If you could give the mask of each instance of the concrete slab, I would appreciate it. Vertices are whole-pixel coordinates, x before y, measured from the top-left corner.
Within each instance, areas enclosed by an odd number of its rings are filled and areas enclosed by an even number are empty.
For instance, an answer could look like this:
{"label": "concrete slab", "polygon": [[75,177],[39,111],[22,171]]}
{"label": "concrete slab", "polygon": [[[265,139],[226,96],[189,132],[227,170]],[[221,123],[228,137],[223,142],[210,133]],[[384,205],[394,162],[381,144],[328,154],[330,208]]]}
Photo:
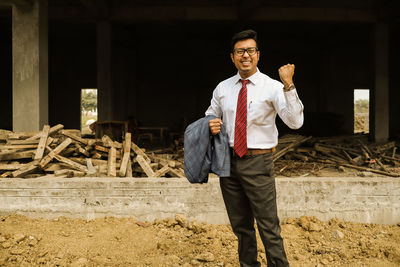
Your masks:
{"label": "concrete slab", "polygon": [[[35,217],[52,218],[62,216],[90,219],[103,216],[134,217],[139,220],[150,221],[157,219],[172,218],[178,213],[184,214],[188,218],[215,224],[227,224],[228,220],[220,190],[218,178],[211,178],[207,184],[190,184],[187,180],[178,178],[46,178],[16,179],[0,179],[0,214],[17,213]],[[322,220],[328,220],[335,217],[341,220],[369,223],[394,224],[400,222],[400,179],[394,178],[331,178],[309,177],[307,178],[276,178],[277,196],[279,215],[281,219],[288,217],[315,216]]]}

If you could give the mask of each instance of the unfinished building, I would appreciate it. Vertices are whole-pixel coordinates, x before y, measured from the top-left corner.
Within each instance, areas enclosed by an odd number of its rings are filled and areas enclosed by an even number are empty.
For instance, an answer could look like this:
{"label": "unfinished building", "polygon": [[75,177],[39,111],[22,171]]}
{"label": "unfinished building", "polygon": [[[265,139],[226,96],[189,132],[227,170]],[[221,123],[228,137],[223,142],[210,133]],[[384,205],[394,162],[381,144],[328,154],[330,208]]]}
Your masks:
{"label": "unfinished building", "polygon": [[[133,116],[145,126],[166,127],[172,132],[181,131],[185,124],[203,116],[211,97],[211,93],[219,81],[236,73],[229,59],[229,41],[234,32],[250,27],[259,33],[261,57],[259,67],[266,74],[278,80],[278,67],[289,62],[296,64],[295,82],[305,107],[305,123],[300,133],[316,136],[348,134],[354,133],[354,89],[369,89],[370,101],[369,126],[372,139],[382,141],[400,136],[399,105],[395,104],[399,96],[395,76],[397,71],[399,24],[395,1],[311,1],[288,1],[284,3],[273,1],[168,1],[14,0],[6,0],[0,2],[0,76],[2,96],[0,100],[1,117],[0,128],[18,131],[41,130],[44,124],[64,124],[65,128],[80,129],[81,111],[80,97],[82,88],[98,88],[98,120],[125,120]],[[282,123],[279,128],[281,133],[290,132]]]}

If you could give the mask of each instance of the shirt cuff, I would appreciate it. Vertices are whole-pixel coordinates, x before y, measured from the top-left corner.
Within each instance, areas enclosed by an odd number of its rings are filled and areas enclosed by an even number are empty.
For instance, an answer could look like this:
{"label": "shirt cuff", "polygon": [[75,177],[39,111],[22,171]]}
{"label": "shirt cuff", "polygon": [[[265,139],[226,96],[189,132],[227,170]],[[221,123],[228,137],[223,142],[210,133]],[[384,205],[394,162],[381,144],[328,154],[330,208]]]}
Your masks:
{"label": "shirt cuff", "polygon": [[291,90],[283,93],[286,99],[287,104],[291,106],[296,106],[296,103],[300,104],[299,105],[299,107],[302,111],[304,108],[304,107],[297,93],[296,89]]}
{"label": "shirt cuff", "polygon": [[293,89],[289,91],[284,91],[284,94],[287,100],[290,101],[295,101],[299,98],[298,97],[296,89]]}

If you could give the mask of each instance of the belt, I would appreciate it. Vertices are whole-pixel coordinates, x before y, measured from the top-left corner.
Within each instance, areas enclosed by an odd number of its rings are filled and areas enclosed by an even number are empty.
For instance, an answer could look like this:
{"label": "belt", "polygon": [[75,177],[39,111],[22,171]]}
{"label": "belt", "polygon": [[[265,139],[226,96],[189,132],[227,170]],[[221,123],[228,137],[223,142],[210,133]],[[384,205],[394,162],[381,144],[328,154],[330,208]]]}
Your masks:
{"label": "belt", "polygon": [[[252,156],[256,155],[267,154],[272,153],[276,151],[276,149],[274,146],[273,148],[267,149],[248,149],[245,155],[243,156]],[[237,155],[232,148],[233,155],[237,156]]]}

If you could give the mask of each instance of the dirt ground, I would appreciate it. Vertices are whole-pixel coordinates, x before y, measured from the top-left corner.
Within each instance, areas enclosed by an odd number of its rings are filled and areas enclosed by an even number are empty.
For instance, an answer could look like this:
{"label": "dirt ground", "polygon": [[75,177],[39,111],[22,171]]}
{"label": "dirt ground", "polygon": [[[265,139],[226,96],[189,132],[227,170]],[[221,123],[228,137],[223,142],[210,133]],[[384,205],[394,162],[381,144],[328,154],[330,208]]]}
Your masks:
{"label": "dirt ground", "polygon": [[[0,217],[0,266],[166,266],[239,266],[237,259],[237,241],[228,225],[209,225],[188,220],[179,214],[173,219],[150,222],[141,222],[131,218],[119,218],[109,217],[92,220],[72,219],[62,217],[55,219],[28,218],[24,216],[15,214]],[[285,219],[282,223],[282,234],[291,266],[400,266],[400,225],[383,225],[342,222],[334,219],[323,223],[315,218],[302,217],[294,219]],[[259,239],[259,260],[266,266],[264,249]]]}

